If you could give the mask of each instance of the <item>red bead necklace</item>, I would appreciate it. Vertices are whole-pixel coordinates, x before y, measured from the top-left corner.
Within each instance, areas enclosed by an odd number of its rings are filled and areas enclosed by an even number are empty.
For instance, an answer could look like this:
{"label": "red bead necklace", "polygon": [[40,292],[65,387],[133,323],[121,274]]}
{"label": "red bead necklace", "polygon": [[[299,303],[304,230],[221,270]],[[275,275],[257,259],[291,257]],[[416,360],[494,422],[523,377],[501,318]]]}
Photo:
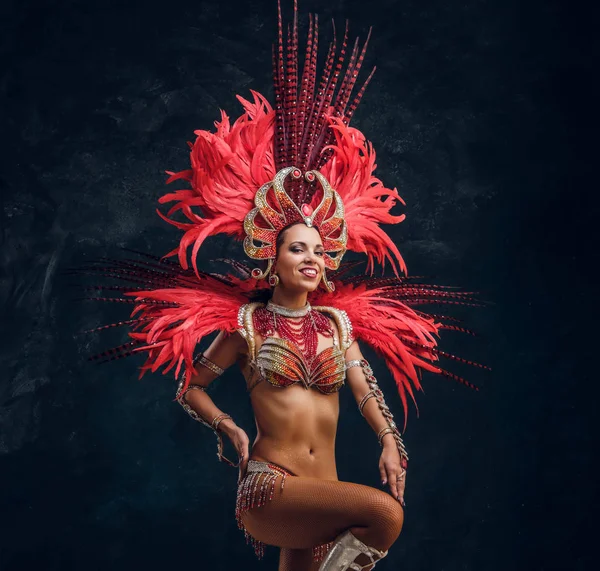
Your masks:
{"label": "red bead necklace", "polygon": [[273,303],[269,301],[265,307],[257,309],[253,315],[254,328],[264,338],[272,336],[276,333],[280,338],[285,339],[293,343],[299,348],[307,362],[311,362],[317,354],[318,334],[328,337],[333,337],[334,332],[327,317],[317,311],[313,311],[309,303],[299,309],[290,309]]}

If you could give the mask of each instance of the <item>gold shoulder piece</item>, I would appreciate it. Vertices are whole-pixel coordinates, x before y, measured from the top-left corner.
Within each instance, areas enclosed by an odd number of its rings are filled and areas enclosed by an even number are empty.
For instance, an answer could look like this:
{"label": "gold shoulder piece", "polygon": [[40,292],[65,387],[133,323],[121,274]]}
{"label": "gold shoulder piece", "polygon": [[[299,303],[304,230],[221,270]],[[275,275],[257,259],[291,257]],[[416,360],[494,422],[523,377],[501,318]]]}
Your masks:
{"label": "gold shoulder piece", "polygon": [[313,306],[312,309],[329,314],[335,321],[340,334],[340,346],[341,350],[346,351],[353,341],[352,328],[352,324],[346,312],[337,308],[326,306]]}
{"label": "gold shoulder piece", "polygon": [[238,330],[240,334],[245,340],[248,347],[251,360],[254,361],[256,357],[256,347],[254,329],[252,315],[257,308],[265,306],[264,304],[259,302],[252,302],[241,306],[238,313]]}

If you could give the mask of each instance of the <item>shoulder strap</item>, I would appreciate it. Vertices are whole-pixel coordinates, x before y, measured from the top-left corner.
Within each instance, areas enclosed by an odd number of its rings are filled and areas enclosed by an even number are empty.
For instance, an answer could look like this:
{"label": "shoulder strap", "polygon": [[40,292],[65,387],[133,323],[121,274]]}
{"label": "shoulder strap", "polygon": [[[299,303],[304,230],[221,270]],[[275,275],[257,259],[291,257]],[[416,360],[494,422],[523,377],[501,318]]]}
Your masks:
{"label": "shoulder strap", "polygon": [[340,334],[340,347],[342,351],[346,351],[353,341],[352,330],[352,324],[345,310],[342,310],[328,306],[313,306],[313,309],[330,315],[334,319]]}

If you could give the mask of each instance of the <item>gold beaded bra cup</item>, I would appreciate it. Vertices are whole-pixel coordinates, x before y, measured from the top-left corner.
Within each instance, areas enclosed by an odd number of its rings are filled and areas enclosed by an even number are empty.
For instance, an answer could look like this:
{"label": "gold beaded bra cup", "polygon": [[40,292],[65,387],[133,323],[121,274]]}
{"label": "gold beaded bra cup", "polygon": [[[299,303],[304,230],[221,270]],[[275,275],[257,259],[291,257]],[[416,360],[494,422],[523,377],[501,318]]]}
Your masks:
{"label": "gold beaded bra cup", "polygon": [[[265,307],[260,304],[251,309],[251,318],[245,320],[247,324],[252,324],[251,331],[246,330],[244,336],[248,339],[256,331],[265,339],[256,354],[251,350],[251,365],[261,376],[249,389],[250,392],[262,379],[274,386],[283,388],[300,383],[305,389],[314,388],[327,395],[339,391],[345,380],[345,349],[348,345],[348,336],[345,330],[342,336],[342,347],[340,347],[328,318],[322,313],[312,308],[309,304],[298,310],[292,310],[269,302]],[[317,353],[318,334],[333,338],[334,344]],[[338,324],[338,330],[343,331],[336,314],[332,315]],[[326,311],[331,308],[318,308]]]}

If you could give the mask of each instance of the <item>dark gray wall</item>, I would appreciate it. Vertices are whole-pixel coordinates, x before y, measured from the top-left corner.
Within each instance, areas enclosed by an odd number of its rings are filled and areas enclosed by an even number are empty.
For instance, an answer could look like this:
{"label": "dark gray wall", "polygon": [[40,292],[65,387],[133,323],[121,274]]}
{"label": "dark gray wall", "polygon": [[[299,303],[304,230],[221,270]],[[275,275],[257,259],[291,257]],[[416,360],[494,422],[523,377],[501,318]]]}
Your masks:
{"label": "dark gray wall", "polygon": [[[162,254],[175,247],[180,235],[154,213],[167,169],[185,169],[193,129],[210,128],[221,107],[234,117],[241,111],[233,95],[254,89],[270,94],[270,48],[275,29],[275,1],[5,0],[0,8],[1,249],[0,452],[0,570],[164,569],[166,565],[207,569],[275,569],[277,552],[272,547],[260,565],[233,522],[236,471],[216,462],[213,434],[189,420],[173,401],[173,380],[158,374],[137,381],[138,358],[95,367],[85,357],[125,340],[123,330],[97,336],[77,333],[127,316],[127,307],[73,301],[80,295],[61,271],[100,256],[120,257],[122,246]],[[482,388],[479,394],[434,376],[425,376],[419,419],[411,410],[406,438],[412,459],[408,481],[405,531],[380,568],[431,571],[589,569],[585,531],[590,522],[592,427],[595,376],[583,366],[596,356],[591,322],[581,318],[594,291],[586,269],[593,247],[585,232],[593,226],[585,157],[588,104],[586,26],[557,1],[432,0],[302,1],[301,13],[320,12],[323,38],[331,35],[327,19],[349,17],[352,31],[364,36],[370,24],[375,28],[366,64],[379,68],[354,121],[376,145],[380,178],[399,189],[406,202],[407,221],[391,230],[413,274],[433,276],[437,282],[479,290],[495,307],[456,312],[482,335],[475,340],[449,332],[443,342],[445,349],[494,366],[492,375],[454,367]],[[377,443],[347,392],[343,393],[338,453],[340,478],[378,486]],[[251,411],[239,375],[231,373],[218,382],[213,398],[252,434]],[[241,254],[241,245],[214,239],[201,258]],[[392,409],[401,417],[401,405],[380,362],[375,367]]]}

